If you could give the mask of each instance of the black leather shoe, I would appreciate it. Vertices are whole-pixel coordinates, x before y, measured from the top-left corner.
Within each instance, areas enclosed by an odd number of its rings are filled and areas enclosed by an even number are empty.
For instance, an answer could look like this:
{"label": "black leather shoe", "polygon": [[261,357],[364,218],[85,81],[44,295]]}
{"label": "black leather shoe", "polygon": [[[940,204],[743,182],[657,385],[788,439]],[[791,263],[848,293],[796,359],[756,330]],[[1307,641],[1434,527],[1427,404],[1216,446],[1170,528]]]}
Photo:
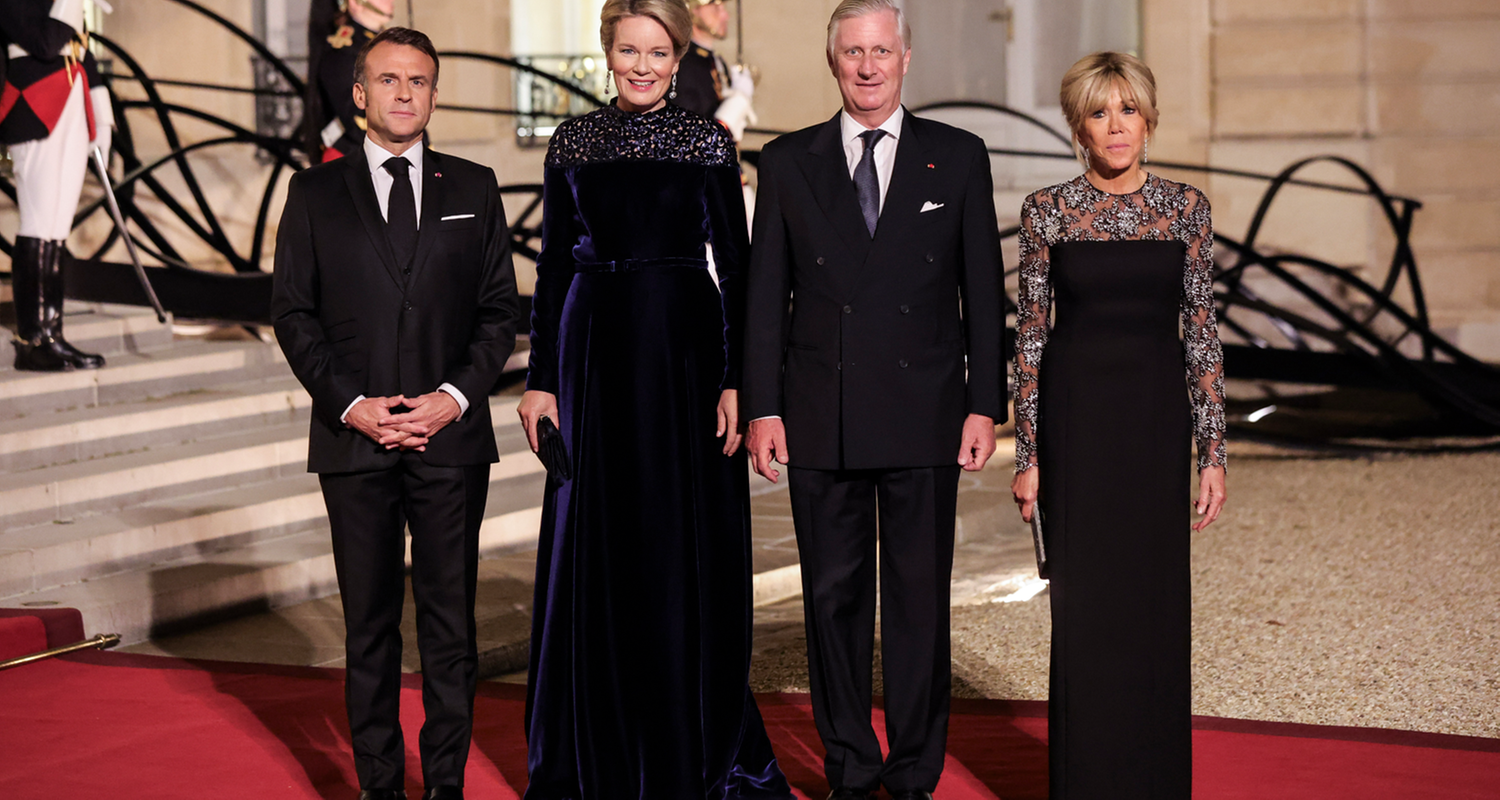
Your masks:
{"label": "black leather shoe", "polygon": [[439,786],[425,789],[422,800],[463,800],[463,791],[462,787],[450,786]]}
{"label": "black leather shoe", "polygon": [[932,794],[922,790],[911,790],[892,793],[892,800],[933,800]]}
{"label": "black leather shoe", "polygon": [[868,791],[861,789],[849,787],[840,787],[833,789],[827,800],[870,800],[871,795]]}
{"label": "black leather shoe", "polygon": [[360,792],[359,800],[407,800],[407,795],[404,789],[365,789]]}

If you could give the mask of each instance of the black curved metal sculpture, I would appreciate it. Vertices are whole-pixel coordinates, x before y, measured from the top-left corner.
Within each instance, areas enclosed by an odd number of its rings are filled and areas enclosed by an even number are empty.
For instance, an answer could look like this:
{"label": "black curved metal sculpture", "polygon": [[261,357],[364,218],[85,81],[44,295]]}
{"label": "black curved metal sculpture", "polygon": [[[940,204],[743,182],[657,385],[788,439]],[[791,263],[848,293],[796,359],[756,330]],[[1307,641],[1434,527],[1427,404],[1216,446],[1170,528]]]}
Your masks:
{"label": "black curved metal sculpture", "polygon": [[[271,285],[270,275],[261,269],[275,193],[286,172],[305,169],[311,161],[298,140],[260,134],[210,112],[163,100],[161,86],[188,87],[224,92],[302,98],[306,86],[296,72],[249,33],[194,0],[165,0],[199,16],[241,41],[291,88],[283,90],[213,84],[152,76],[125,48],[105,35],[93,35],[114,68],[105,74],[117,110],[115,148],[123,172],[114,179],[117,198],[139,249],[163,265],[148,267],[149,279],[164,305],[178,317],[254,323],[268,320]],[[211,202],[190,156],[216,149],[247,146],[257,149],[268,166],[248,241],[237,241],[226,232],[222,218]],[[129,265],[105,261],[102,257],[119,241],[120,231],[112,227],[103,242],[88,255],[75,255],[67,273],[67,294],[72,299],[145,305],[146,298]],[[512,224],[513,245],[517,253],[534,259],[539,238],[541,185],[523,184],[501,187],[506,196],[520,196],[524,211]],[[186,243],[173,240],[142,207],[142,189],[188,231],[195,245],[208,247],[232,272],[201,270],[180,252]],[[443,52],[443,58],[475,61],[534,75],[596,107],[605,103],[581,86],[513,59],[483,53]],[[160,132],[169,152],[145,161],[136,148],[139,112],[146,112],[145,124]],[[179,119],[192,119],[215,128],[221,135],[185,144],[177,126]],[[81,204],[74,221],[74,228],[105,210],[103,197]],[[145,99],[123,100],[113,89],[120,80],[138,85]],[[517,114],[514,109],[444,105],[448,110],[497,114]],[[167,169],[186,191],[173,191],[163,180]],[[15,201],[15,187],[0,179],[0,191]],[[12,243],[0,237],[0,249],[9,254]]]}
{"label": "black curved metal sculpture", "polygon": [[[1236,239],[1216,230],[1215,239],[1219,254],[1216,287],[1221,328],[1225,331],[1226,372],[1229,377],[1257,381],[1337,387],[1326,391],[1278,395],[1275,385],[1263,387],[1263,397],[1230,399],[1237,429],[1271,437],[1326,441],[1329,437],[1500,436],[1500,370],[1463,352],[1431,329],[1425,294],[1410,241],[1413,219],[1421,201],[1388,193],[1361,165],[1338,156],[1321,156],[1300,160],[1274,175],[1185,163],[1152,161],[1155,167],[1266,181],[1266,187],[1244,237]],[[1287,185],[1366,197],[1377,204],[1394,240],[1390,262],[1378,287],[1348,270],[1308,255],[1272,253],[1256,245],[1275,201]],[[1002,106],[970,102],[945,102],[914,109],[918,113],[958,108],[987,110],[1012,117],[1042,129],[1068,148],[1067,153],[991,148],[992,155],[1072,160],[1071,139],[1035,118]],[[1307,313],[1263,298],[1246,281],[1251,272],[1263,274],[1310,306]],[[1297,178],[1298,173],[1316,164],[1334,164],[1351,172],[1357,187]],[[1338,288],[1330,292],[1315,287],[1299,271],[1308,271]],[[1405,280],[1410,307],[1403,306],[1396,293]],[[1255,330],[1266,326],[1283,340],[1275,343]],[[1007,239],[1020,231],[1014,227],[1001,232]]]}
{"label": "black curved metal sculpture", "polygon": [[[1283,437],[1327,439],[1332,436],[1500,435],[1500,371],[1471,357],[1432,331],[1409,233],[1420,201],[1390,194],[1359,164],[1333,156],[1304,159],[1273,175],[1193,164],[1153,161],[1155,167],[1251,179],[1267,184],[1248,230],[1239,240],[1217,231],[1220,269],[1216,279],[1229,377],[1264,382],[1257,397],[1231,398],[1232,419],[1244,430]],[[117,101],[119,132],[115,141],[123,171],[116,190],[138,246],[165,266],[150,268],[151,280],[166,306],[179,316],[251,323],[267,320],[271,277],[261,269],[274,193],[286,170],[303,170],[310,161],[297,140],[263,135],[202,110],[163,101],[159,86],[188,86],[228,92],[301,97],[302,79],[254,37],[193,0],[167,0],[230,32],[280,76],[288,90],[226,86],[151,76],[122,46],[104,36],[95,36],[117,65],[109,80],[138,83],[146,99]],[[1396,243],[1378,286],[1330,263],[1306,255],[1275,253],[1257,245],[1268,215],[1285,186],[1367,197],[1378,205]],[[226,230],[196,175],[190,156],[218,147],[256,147],[268,168],[249,242],[236,243]],[[70,298],[144,304],[145,297],[128,266],[100,260],[121,235],[116,229],[97,249],[69,270]],[[1073,160],[1070,138],[1033,116],[999,105],[954,100],[915,109],[919,113],[958,109],[989,111],[1034,127],[1061,146],[1056,150],[989,149],[994,156]],[[191,234],[232,268],[233,273],[198,270],[140,205],[143,188]],[[500,190],[523,209],[511,222],[514,252],[534,260],[538,254],[541,185],[519,183]],[[528,73],[597,108],[605,103],[581,85],[512,58],[459,50],[441,55]],[[132,113],[146,112],[147,124],[159,126],[169,152],[148,162],[139,157]],[[1316,164],[1334,164],[1350,171],[1358,186],[1300,179],[1299,173]],[[184,145],[175,120],[192,119],[218,129],[222,134]],[[1268,279],[1306,308],[1266,300],[1253,286]],[[513,108],[445,104],[447,110],[510,116],[526,113]],[[1283,384],[1312,384],[1336,388],[1316,393],[1277,393]],[[102,199],[80,207],[75,225],[102,211]],[[170,191],[160,173],[174,169],[186,196]],[[1335,286],[1337,291],[1319,290],[1309,276]],[[0,180],[0,191],[14,198],[14,187]],[[1014,226],[1001,232],[1007,239],[1019,231]],[[757,152],[741,154],[753,166]]]}

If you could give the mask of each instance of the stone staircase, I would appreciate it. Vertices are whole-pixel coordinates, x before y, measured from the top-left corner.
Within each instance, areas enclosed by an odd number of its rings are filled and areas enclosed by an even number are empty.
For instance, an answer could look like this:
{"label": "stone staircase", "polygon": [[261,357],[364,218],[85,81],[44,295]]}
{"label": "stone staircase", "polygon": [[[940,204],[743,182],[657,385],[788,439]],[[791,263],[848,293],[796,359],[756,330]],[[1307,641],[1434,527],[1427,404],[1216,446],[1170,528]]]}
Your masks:
{"label": "stone staircase", "polygon": [[[292,376],[274,343],[176,340],[148,311],[83,304],[70,307],[66,327],[70,341],[109,356],[109,367],[95,372],[44,374],[14,372],[10,342],[0,345],[0,606],[66,606],[81,609],[88,632],[119,632],[128,643],[230,616],[334,594],[337,590],[324,510],[316,479],[304,471],[310,400]],[[492,469],[491,492],[480,547],[489,553],[535,545],[543,477],[539,463],[527,448],[509,400],[496,401],[497,438],[503,457]]]}

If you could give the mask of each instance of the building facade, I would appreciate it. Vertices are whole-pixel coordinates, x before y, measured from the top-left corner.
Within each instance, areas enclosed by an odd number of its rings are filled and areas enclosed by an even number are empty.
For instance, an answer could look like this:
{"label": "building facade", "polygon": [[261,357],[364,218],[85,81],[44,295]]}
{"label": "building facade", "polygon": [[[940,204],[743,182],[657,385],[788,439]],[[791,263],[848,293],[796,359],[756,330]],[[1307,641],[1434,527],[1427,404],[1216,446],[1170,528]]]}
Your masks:
{"label": "building facade", "polygon": [[[1158,75],[1161,124],[1150,151],[1154,159],[1274,173],[1296,160],[1317,155],[1340,155],[1364,166],[1391,192],[1420,199],[1412,240],[1435,325],[1444,335],[1481,358],[1500,362],[1500,170],[1491,169],[1485,156],[1500,151],[1500,4],[1492,0],[906,0],[916,31],[910,91],[912,102],[942,99],[945,93],[1013,105],[1056,125],[1062,124],[1051,85],[1074,57],[1105,46],[1139,51]],[[837,0],[742,0],[744,58],[761,72],[756,105],[763,130],[791,130],[824,120],[838,108],[838,92],[826,66],[824,25]],[[603,0],[416,0],[415,21],[443,50],[533,54],[597,54],[597,11]],[[249,83],[248,49],[169,0],[136,0],[118,4],[101,28],[157,76],[236,85]],[[1383,277],[1394,242],[1377,206],[1366,198],[1289,188],[1273,207],[1261,240],[1269,249],[1310,254],[1374,278]],[[446,150],[492,165],[504,183],[538,182],[543,150],[518,144],[513,118],[440,109],[432,124],[433,140]],[[206,190],[227,212],[230,235],[252,226],[256,208],[233,209],[233,198],[254,190],[266,175],[249,148],[206,155]],[[204,0],[204,5],[249,30],[260,28],[274,51],[293,55],[306,0]],[[453,59],[442,70],[440,104],[511,107],[514,83],[508,69]],[[1242,235],[1266,185],[1252,180],[1181,173],[1210,193],[1220,231]],[[1001,224],[1013,221],[1026,190],[1076,171],[1076,164],[995,158]],[[182,87],[161,87],[166,100],[202,107],[250,127],[255,117],[253,97]],[[1037,139],[974,123],[993,145],[1037,147]],[[1320,164],[1301,177],[1351,184],[1348,171]],[[185,139],[215,135],[207,126],[181,121]],[[142,141],[142,152],[165,151],[165,142]],[[139,87],[121,83],[120,94],[139,97]],[[96,238],[102,226],[96,224],[74,236]],[[398,22],[405,23],[408,3],[396,2]],[[751,135],[745,146],[756,147],[769,137]]]}

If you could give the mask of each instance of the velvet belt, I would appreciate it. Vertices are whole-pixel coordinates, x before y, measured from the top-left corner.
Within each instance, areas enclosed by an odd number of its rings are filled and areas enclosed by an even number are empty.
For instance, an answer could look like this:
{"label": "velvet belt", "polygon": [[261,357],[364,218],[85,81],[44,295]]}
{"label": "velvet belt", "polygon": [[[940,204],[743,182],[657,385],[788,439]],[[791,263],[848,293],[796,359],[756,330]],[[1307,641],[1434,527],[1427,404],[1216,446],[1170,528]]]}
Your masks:
{"label": "velvet belt", "polygon": [[604,262],[580,263],[575,264],[575,273],[616,272],[653,271],[664,271],[678,269],[707,269],[710,263],[705,259],[674,257],[662,258],[626,259]]}

